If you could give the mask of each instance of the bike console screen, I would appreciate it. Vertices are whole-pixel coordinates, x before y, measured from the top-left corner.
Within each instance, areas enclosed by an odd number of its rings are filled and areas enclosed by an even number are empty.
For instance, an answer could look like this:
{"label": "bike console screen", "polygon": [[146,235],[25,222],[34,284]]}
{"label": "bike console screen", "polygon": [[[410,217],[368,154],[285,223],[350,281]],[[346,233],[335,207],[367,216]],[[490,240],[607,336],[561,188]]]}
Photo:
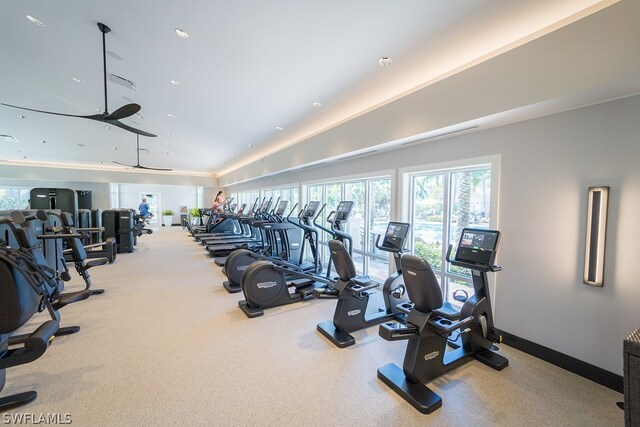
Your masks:
{"label": "bike console screen", "polygon": [[384,239],[381,246],[397,251],[401,251],[409,229],[410,225],[407,223],[394,222],[390,222],[385,233]]}
{"label": "bike console screen", "polygon": [[313,201],[309,202],[303,214],[304,219],[305,218],[312,218],[315,216],[319,206],[319,201]]}
{"label": "bike console screen", "polygon": [[499,232],[494,230],[488,230],[464,228],[462,232],[455,258],[456,261],[479,265],[492,266],[494,262],[499,238]]}
{"label": "bike console screen", "polygon": [[336,209],[336,213],[335,220],[339,221],[340,222],[344,222],[348,220],[349,216],[354,204],[354,202],[350,201],[341,201]]}

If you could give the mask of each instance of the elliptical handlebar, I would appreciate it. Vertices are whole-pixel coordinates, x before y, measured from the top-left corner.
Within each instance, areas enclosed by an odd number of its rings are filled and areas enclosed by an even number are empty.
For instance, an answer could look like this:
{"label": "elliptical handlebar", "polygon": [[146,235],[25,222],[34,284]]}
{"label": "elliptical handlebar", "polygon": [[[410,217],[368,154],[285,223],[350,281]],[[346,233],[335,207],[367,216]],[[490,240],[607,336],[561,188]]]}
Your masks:
{"label": "elliptical handlebar", "polygon": [[297,207],[298,205],[298,203],[295,203],[291,209],[289,213],[286,217],[286,220],[289,222],[291,222],[289,218],[293,213]]}

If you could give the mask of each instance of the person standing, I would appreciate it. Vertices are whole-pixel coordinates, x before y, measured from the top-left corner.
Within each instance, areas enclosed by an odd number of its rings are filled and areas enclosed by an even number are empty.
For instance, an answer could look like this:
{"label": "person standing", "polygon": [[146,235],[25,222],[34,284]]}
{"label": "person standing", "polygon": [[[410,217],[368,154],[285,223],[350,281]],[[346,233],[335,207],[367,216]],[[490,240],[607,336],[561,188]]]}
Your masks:
{"label": "person standing", "polygon": [[216,197],[212,206],[212,210],[215,212],[222,212],[223,208],[222,206],[224,201],[224,195],[223,191],[219,191]]}
{"label": "person standing", "polygon": [[150,218],[151,215],[150,210],[150,206],[148,202],[146,197],[143,197],[138,209],[139,210],[139,214],[146,219],[146,218]]}

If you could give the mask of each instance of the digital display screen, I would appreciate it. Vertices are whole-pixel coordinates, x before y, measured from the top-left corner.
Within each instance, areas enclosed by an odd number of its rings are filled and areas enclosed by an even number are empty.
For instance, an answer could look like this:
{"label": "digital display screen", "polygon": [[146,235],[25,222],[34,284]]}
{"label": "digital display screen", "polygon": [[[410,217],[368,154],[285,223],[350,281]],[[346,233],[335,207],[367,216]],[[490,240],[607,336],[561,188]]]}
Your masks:
{"label": "digital display screen", "polygon": [[275,212],[276,215],[283,215],[284,211],[285,211],[288,204],[288,201],[280,201]]}
{"label": "digital display screen", "polygon": [[303,217],[307,217],[307,218],[315,216],[316,213],[319,206],[319,201],[313,201],[309,202],[303,214]]}
{"label": "digital display screen", "polygon": [[341,201],[338,205],[337,209],[336,210],[336,220],[342,221],[346,221],[348,218],[353,207],[354,202],[350,201]]}
{"label": "digital display screen", "polygon": [[406,238],[407,232],[408,234],[409,224],[405,223],[390,222],[387,228],[386,236],[398,238]]}
{"label": "digital display screen", "polygon": [[499,238],[499,232],[491,230],[468,229],[464,228],[462,232],[455,258],[459,261],[476,264],[492,265]]}
{"label": "digital display screen", "polygon": [[394,250],[401,250],[407,235],[410,226],[408,223],[390,222],[388,225],[382,245],[384,247],[390,248]]}

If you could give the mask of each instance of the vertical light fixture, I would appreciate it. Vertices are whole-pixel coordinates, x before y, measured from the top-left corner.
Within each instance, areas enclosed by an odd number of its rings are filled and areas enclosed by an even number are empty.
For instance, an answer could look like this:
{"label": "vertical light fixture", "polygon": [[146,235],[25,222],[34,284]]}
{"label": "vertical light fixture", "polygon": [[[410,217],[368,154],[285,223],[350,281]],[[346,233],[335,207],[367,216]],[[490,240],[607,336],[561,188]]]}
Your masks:
{"label": "vertical light fixture", "polygon": [[589,187],[588,192],[587,221],[584,268],[584,272],[583,283],[594,286],[603,286],[606,232],[608,200],[609,187],[605,186],[598,187]]}

